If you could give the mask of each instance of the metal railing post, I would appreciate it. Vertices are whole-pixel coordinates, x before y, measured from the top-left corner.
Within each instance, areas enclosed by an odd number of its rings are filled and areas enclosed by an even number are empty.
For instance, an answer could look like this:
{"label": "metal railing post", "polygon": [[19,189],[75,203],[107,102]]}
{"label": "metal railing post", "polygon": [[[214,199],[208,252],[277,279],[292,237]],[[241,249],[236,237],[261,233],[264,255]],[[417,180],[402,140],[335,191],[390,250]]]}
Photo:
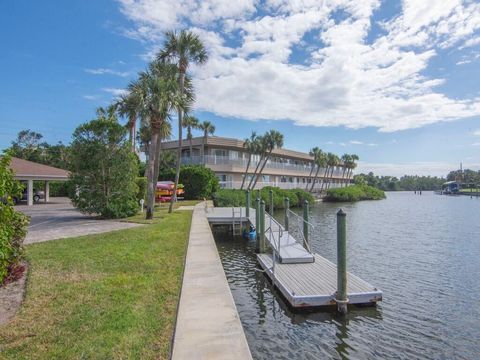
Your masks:
{"label": "metal railing post", "polygon": [[304,200],[303,209],[303,226],[304,242],[304,246],[307,250],[309,247],[309,239],[308,228],[309,224],[308,220],[309,216],[309,204],[307,200]]}
{"label": "metal railing post", "polygon": [[250,213],[251,200],[250,193],[250,191],[248,190],[246,190],[246,216],[248,220]]}
{"label": "metal railing post", "polygon": [[259,225],[260,229],[258,230],[259,234],[259,247],[260,253],[264,253],[265,251],[265,201],[261,200],[260,203]]}
{"label": "metal railing post", "polygon": [[285,197],[284,200],[284,218],[285,230],[288,231],[289,231],[289,218],[288,213],[290,205],[290,202],[288,197]]}
{"label": "metal railing post", "polygon": [[273,191],[271,188],[269,191],[269,213],[272,217],[273,215],[274,208],[273,195]]}
{"label": "metal railing post", "polygon": [[346,214],[341,208],[337,213],[337,291],[336,296],[337,308],[339,312],[344,314],[347,313],[347,305],[348,301],[347,292],[347,281],[346,258]]}
{"label": "metal railing post", "polygon": [[255,222],[256,232],[256,243],[255,250],[258,254],[260,251],[260,199],[258,198],[256,198],[255,203],[255,216],[256,224]]}

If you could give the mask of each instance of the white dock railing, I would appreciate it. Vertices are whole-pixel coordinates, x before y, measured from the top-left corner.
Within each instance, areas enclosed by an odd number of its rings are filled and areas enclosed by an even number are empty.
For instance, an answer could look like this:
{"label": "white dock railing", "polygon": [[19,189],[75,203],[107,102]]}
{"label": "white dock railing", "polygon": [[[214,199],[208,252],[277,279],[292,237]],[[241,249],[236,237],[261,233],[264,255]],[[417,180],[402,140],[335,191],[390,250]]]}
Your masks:
{"label": "white dock railing", "polygon": [[[308,234],[313,234],[315,229],[314,225],[302,217],[291,210],[286,208],[286,215],[288,219],[288,224],[289,228],[288,229],[289,233],[293,233],[300,236],[303,243],[302,245],[309,253],[313,255],[310,245],[309,236]],[[294,226],[294,230],[292,232],[292,225]]]}

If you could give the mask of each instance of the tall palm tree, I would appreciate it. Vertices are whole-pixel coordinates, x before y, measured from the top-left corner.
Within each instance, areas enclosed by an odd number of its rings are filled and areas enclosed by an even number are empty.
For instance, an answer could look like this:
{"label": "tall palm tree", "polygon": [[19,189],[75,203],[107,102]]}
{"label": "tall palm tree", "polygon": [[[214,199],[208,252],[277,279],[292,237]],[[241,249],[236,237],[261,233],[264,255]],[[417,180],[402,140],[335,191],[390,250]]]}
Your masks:
{"label": "tall palm tree", "polygon": [[329,189],[331,186],[333,179],[333,174],[335,170],[335,169],[340,163],[340,159],[337,155],[333,154],[332,153],[329,160],[330,174],[328,180],[329,178],[329,180],[327,184],[326,189]]}
{"label": "tall palm tree", "polygon": [[266,155],[262,166],[256,177],[251,189],[254,189],[262,173],[265,166],[271,155],[272,151],[276,148],[280,148],[283,146],[284,140],[283,134],[275,130],[270,130],[265,136],[266,140],[268,153]]}
{"label": "tall palm tree", "polygon": [[258,136],[257,138],[256,132],[252,132],[250,138],[246,138],[243,145],[244,148],[249,155],[249,156],[246,169],[243,177],[241,187],[240,189],[242,190],[244,186],[246,179],[248,175],[248,171],[251,163],[252,155],[256,152],[259,145],[258,140]]}
{"label": "tall palm tree", "polygon": [[[163,62],[175,63],[177,67],[179,75],[178,79],[180,95],[184,95],[184,86],[187,69],[190,63],[198,64],[202,64],[206,62],[208,58],[206,50],[203,43],[197,35],[190,31],[183,30],[179,32],[174,32],[170,31],[165,34],[165,40],[164,47],[158,55],[158,59]],[[172,197],[169,209],[170,214],[173,209],[173,204],[176,200],[176,195],[179,179],[181,161],[182,141],[182,129],[184,110],[181,107],[177,108],[178,114],[178,123],[179,141],[177,153],[177,162],[174,189],[174,194]]]}
{"label": "tall palm tree", "polygon": [[351,154],[350,157],[349,168],[349,172],[347,172],[347,176],[346,177],[347,181],[345,181],[345,186],[347,186],[350,181],[350,179],[351,175],[352,177],[353,171],[357,166],[356,160],[357,161],[359,160],[359,156],[355,154]]}
{"label": "tall palm tree", "polygon": [[183,127],[187,129],[187,138],[189,141],[189,154],[190,160],[192,157],[192,151],[193,153],[192,144],[192,139],[193,137],[192,133],[192,129],[198,129],[200,124],[199,125],[199,121],[196,117],[189,115],[185,115],[184,119],[183,120]]}
{"label": "tall palm tree", "polygon": [[[317,168],[314,178],[312,179],[310,192],[311,191],[312,191],[320,169],[319,162],[319,158],[323,152],[320,148],[316,147],[315,147],[310,150],[310,156],[313,156],[313,162],[311,171],[309,177],[310,177],[315,167]],[[307,189],[309,185],[307,181],[307,185],[306,189]]]}
{"label": "tall palm tree", "polygon": [[[136,152],[135,151],[136,147],[136,126],[137,118],[139,114],[141,105],[141,100],[138,95],[135,91],[130,91],[126,94],[122,94],[116,102],[115,104],[117,112],[119,116],[127,118],[127,125],[126,125],[129,130],[129,140],[131,143],[132,151]],[[129,85],[133,89],[136,85],[133,83]]]}
{"label": "tall palm tree", "polygon": [[199,129],[203,131],[204,134],[203,139],[202,156],[205,156],[205,148],[207,143],[208,135],[213,135],[216,129],[214,125],[211,122],[207,121],[203,121],[203,122],[199,124]]}
{"label": "tall palm tree", "polygon": [[256,143],[257,141],[257,145],[255,149],[255,154],[259,156],[259,159],[256,166],[251,178],[247,187],[247,190],[251,190],[251,186],[253,183],[255,179],[257,173],[262,163],[263,159],[267,152],[268,146],[268,140],[266,134],[261,136],[257,136]]}
{"label": "tall palm tree", "polygon": [[[314,158],[313,159],[311,165],[311,169],[309,175],[307,179],[310,179],[314,170],[315,170],[316,164],[316,152],[320,149],[317,147],[315,147],[310,150],[309,155]],[[305,189],[306,190],[308,189],[309,185],[308,180]],[[317,171],[318,173],[318,170]]]}
{"label": "tall palm tree", "polygon": [[142,108],[142,117],[149,122],[151,133],[147,171],[148,180],[147,193],[147,204],[146,219],[152,219],[154,210],[155,200],[156,177],[159,177],[156,173],[159,151],[158,145],[161,141],[161,132],[165,122],[169,121],[171,111],[178,108],[187,109],[189,104],[193,99],[191,92],[191,85],[188,79],[188,90],[183,95],[179,92],[178,73],[176,65],[162,63],[154,60],[149,66],[148,70],[140,74],[138,83],[134,89],[141,100]]}
{"label": "tall palm tree", "polygon": [[340,158],[340,159],[342,166],[343,169],[341,179],[342,177],[342,186],[343,184],[343,180],[345,176],[345,174],[349,168],[351,160],[351,158],[349,154],[343,154]]}
{"label": "tall palm tree", "polygon": [[325,171],[322,180],[322,184],[320,190],[320,192],[327,188],[327,183],[328,175],[330,171],[330,166],[336,161],[334,160],[335,154],[328,152],[325,156]]}

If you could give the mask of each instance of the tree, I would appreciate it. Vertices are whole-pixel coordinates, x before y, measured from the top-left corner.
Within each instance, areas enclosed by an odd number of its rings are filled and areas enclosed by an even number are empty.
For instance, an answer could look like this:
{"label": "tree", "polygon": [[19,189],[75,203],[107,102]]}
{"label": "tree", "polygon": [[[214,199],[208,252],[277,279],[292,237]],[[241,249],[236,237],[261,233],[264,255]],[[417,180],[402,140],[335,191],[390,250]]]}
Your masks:
{"label": "tree", "polygon": [[[317,147],[313,147],[315,148],[311,149],[310,154],[314,158],[312,168],[310,174],[311,174],[316,165],[317,169],[316,172],[311,184],[310,192],[312,192],[319,173],[320,169],[323,165],[322,159],[323,153],[321,149]],[[307,186],[308,188],[308,184],[307,182]]]}
{"label": "tree", "polygon": [[115,103],[105,107],[107,108],[102,107],[98,107],[96,110],[96,114],[98,119],[101,119],[113,121],[117,122],[118,121],[117,116],[117,111]]}
{"label": "tree", "polygon": [[257,136],[256,140],[257,142],[256,151],[256,155],[259,155],[259,159],[256,166],[251,178],[247,187],[247,191],[251,189],[251,186],[255,179],[255,177],[262,163],[262,161],[266,153],[268,144],[267,140],[264,135],[262,136]]}
{"label": "tree", "polygon": [[105,218],[118,218],[130,216],[136,213],[138,209],[136,198],[138,189],[136,183],[138,171],[138,164],[136,156],[131,150],[126,137],[126,129],[118,123],[108,119],[100,118],[81,125],[75,130],[73,136],[70,167],[72,183],[77,190],[71,196],[73,204],[83,212],[90,214],[98,214]]}
{"label": "tree", "polygon": [[350,156],[349,154],[348,169],[346,178],[348,179],[348,182],[346,180],[345,185],[346,187],[349,182],[354,170],[357,166],[356,160],[357,161],[359,160],[359,156],[355,154],[351,154]]}
{"label": "tree", "polygon": [[347,170],[349,170],[350,164],[352,160],[350,155],[349,154],[345,154],[341,156],[340,160],[343,168],[342,175],[342,181],[345,177],[345,173],[349,174]]}
{"label": "tree", "polygon": [[14,179],[14,174],[10,167],[11,156],[8,153],[0,157],[0,286],[4,279],[8,275],[9,269],[13,266],[20,260],[22,253],[22,243],[27,231],[28,219],[23,213],[14,210],[12,196],[20,196],[22,189],[22,185]]}
{"label": "tree", "polygon": [[189,157],[192,158],[193,151],[192,144],[192,140],[193,136],[192,133],[192,129],[198,129],[200,125],[199,120],[195,117],[190,115],[186,115],[183,120],[183,127],[187,129],[187,138],[189,141]]}
{"label": "tree", "polygon": [[[309,151],[309,155],[314,158],[313,159],[311,165],[311,169],[309,174],[308,179],[310,179],[314,170],[315,170],[316,164],[315,158],[316,160],[315,153],[315,152],[319,150],[319,148],[318,147],[314,147]],[[307,190],[309,186],[308,180],[305,187],[305,190]],[[317,171],[318,173],[318,170]]]}
{"label": "tree", "polygon": [[246,150],[249,155],[249,156],[245,172],[242,181],[241,188],[240,188],[242,191],[247,177],[248,175],[248,171],[251,163],[252,155],[256,153],[259,147],[258,138],[255,132],[252,132],[250,138],[246,138],[243,145],[244,149]]}
{"label": "tree", "polygon": [[177,79],[178,72],[175,65],[157,61],[153,61],[149,66],[147,71],[140,73],[139,79],[135,86],[134,90],[141,100],[142,106],[141,114],[144,122],[148,122],[150,127],[150,141],[148,147],[149,151],[148,162],[146,169],[146,173],[148,181],[147,192],[146,219],[152,219],[154,210],[156,185],[158,174],[158,159],[161,141],[161,137],[162,127],[165,131],[165,123],[170,120],[170,112],[175,109],[187,109],[193,99],[190,80],[187,77],[182,84],[186,90],[183,94],[179,92],[179,85]]}
{"label": "tree", "polygon": [[19,132],[17,136],[16,140],[12,141],[12,145],[10,149],[10,154],[15,157],[20,158],[31,161],[38,161],[41,156],[41,150],[39,154],[38,151],[42,145],[40,142],[44,135],[28,129]]}
{"label": "tree", "polygon": [[276,148],[281,148],[283,145],[284,140],[283,138],[283,134],[275,130],[271,130],[263,137],[266,141],[266,146],[267,152],[262,166],[257,176],[256,177],[251,189],[254,189],[256,184],[262,173],[265,166],[271,155],[272,151]]}
{"label": "tree", "polygon": [[210,122],[208,121],[204,121],[200,124],[199,125],[199,129],[203,131],[203,146],[202,155],[205,156],[205,147],[207,143],[208,135],[213,135],[216,129],[214,125]]}
{"label": "tree", "polygon": [[[115,104],[118,114],[122,117],[127,117],[127,125],[126,125],[129,130],[129,140],[131,143],[132,151],[136,152],[135,151],[136,147],[136,128],[137,118],[141,110],[141,99],[136,91],[130,91],[126,94],[122,94]],[[133,90],[137,84],[130,84]]]}
{"label": "tree", "polygon": [[[190,63],[199,64],[204,64],[208,58],[206,50],[199,36],[190,31],[183,30],[179,32],[167,32],[165,35],[166,40],[163,48],[158,55],[158,60],[165,62],[176,63],[179,74],[179,91],[182,96],[184,93],[184,84],[187,70]],[[179,140],[177,155],[177,161],[176,174],[172,198],[170,204],[169,213],[173,212],[173,204],[176,200],[176,194],[179,180],[181,160],[182,142],[182,129],[184,108],[178,106],[178,124]]]}

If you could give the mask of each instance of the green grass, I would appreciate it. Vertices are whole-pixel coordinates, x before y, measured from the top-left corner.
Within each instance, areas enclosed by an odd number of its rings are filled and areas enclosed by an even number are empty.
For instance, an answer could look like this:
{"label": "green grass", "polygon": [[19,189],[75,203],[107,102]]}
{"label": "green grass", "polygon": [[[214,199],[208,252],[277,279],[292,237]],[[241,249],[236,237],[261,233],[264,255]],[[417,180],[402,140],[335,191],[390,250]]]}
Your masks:
{"label": "green grass", "polygon": [[385,198],[385,194],[382,190],[366,185],[353,185],[347,187],[341,188],[329,189],[325,198],[324,197],[324,201],[335,202],[351,202],[365,200],[379,200]]}
{"label": "green grass", "polygon": [[[125,222],[130,222],[142,224],[155,224],[161,222],[168,214],[169,203],[164,203],[155,206],[155,211],[153,215],[153,219],[149,220],[145,220],[145,212],[141,213],[142,212],[127,218],[119,220]],[[192,206],[198,204],[201,200],[183,200],[174,204],[174,210],[177,209],[181,206]]]}
{"label": "green grass", "polygon": [[30,266],[25,301],[20,311],[11,323],[0,328],[0,357],[7,359],[159,359],[168,358],[181,285],[181,279],[191,219],[191,211],[178,211],[163,217],[160,223],[115,232],[47,242],[27,246],[26,253]]}

